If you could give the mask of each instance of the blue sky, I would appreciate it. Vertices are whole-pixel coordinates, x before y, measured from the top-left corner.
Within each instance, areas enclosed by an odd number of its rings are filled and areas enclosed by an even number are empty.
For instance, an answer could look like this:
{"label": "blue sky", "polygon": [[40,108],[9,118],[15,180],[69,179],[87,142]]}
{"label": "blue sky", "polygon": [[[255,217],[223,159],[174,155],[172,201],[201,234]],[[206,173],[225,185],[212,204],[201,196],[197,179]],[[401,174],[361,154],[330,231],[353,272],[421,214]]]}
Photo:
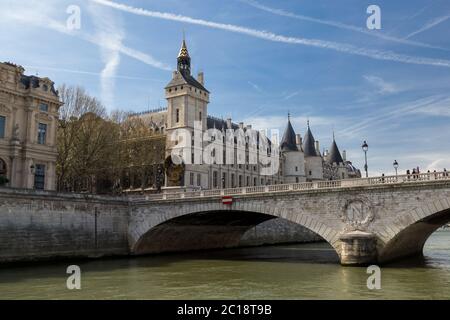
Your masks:
{"label": "blue sky", "polygon": [[[26,73],[47,76],[59,84],[81,85],[104,102],[107,108],[141,111],[165,105],[163,88],[168,82],[174,69],[183,31],[185,31],[194,71],[204,71],[207,88],[212,92],[209,114],[252,124],[257,127],[283,130],[290,111],[295,131],[304,135],[309,117],[313,132],[323,148],[329,148],[334,128],[339,146],[358,167],[363,168],[363,155],[360,146],[364,139],[369,143],[369,169],[371,174],[393,173],[392,162],[398,160],[401,172],[419,165],[424,170],[450,168],[450,36],[450,3],[444,0],[438,1],[413,0],[408,2],[377,0],[308,1],[280,0],[154,0],[148,1],[70,0],[22,1],[0,0],[0,61],[11,61],[26,67]],[[381,9],[382,30],[366,29],[367,7],[376,3]],[[66,24],[69,15],[66,11],[71,4],[81,8],[81,29],[68,31]]]}

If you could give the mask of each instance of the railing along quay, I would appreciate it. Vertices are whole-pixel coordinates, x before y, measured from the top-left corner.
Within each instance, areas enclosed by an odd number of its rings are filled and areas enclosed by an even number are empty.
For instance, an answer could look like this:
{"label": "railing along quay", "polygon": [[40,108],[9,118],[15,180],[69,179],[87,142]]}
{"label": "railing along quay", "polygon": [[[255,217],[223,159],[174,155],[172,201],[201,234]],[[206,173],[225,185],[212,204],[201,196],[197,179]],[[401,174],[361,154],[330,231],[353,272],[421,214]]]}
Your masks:
{"label": "railing along quay", "polygon": [[365,178],[342,180],[321,181],[290,184],[285,184],[261,186],[253,186],[238,188],[204,190],[164,193],[142,196],[133,196],[129,198],[133,201],[153,201],[198,198],[239,195],[252,194],[258,194],[284,192],[303,191],[321,189],[332,189],[365,186],[384,185],[421,183],[431,181],[435,181],[450,180],[450,172],[434,172],[430,173],[426,173],[391,176],[385,176]]}

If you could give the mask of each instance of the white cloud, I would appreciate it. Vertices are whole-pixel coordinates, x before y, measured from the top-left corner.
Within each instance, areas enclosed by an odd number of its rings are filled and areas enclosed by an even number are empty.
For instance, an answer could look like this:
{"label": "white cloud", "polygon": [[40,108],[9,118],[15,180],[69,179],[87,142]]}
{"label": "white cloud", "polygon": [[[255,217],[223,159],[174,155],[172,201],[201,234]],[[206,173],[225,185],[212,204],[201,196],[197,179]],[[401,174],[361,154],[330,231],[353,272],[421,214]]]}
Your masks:
{"label": "white cloud", "polygon": [[320,40],[285,36],[262,30],[253,29],[236,25],[220,23],[169,13],[165,13],[156,11],[152,11],[106,0],[90,0],[90,1],[133,14],[142,16],[186,23],[243,34],[254,37],[270,41],[302,45],[319,48],[333,50],[338,52],[367,57],[378,60],[391,61],[412,64],[436,66],[450,68],[450,60],[425,58],[426,57],[410,56],[387,51],[374,50],[342,43]]}
{"label": "white cloud", "polygon": [[409,101],[383,108],[375,108],[377,111],[371,114],[366,115],[363,119],[354,119],[355,124],[348,126],[343,130],[339,132],[339,135],[350,137],[355,136],[361,131],[374,126],[385,126],[385,123],[391,120],[411,114],[417,113],[422,110],[426,110],[441,105],[442,102],[447,100],[450,97],[439,95],[435,95],[413,101]]}
{"label": "white cloud", "polygon": [[261,93],[262,92],[263,92],[261,88],[256,84],[250,81],[248,81],[248,84],[252,86],[255,90]]}
{"label": "white cloud", "polygon": [[98,35],[93,35],[79,31],[67,29],[65,21],[61,22],[53,18],[57,14],[53,8],[56,7],[47,2],[43,3],[38,1],[28,1],[27,3],[10,1],[10,5],[2,6],[0,13],[0,21],[4,23],[21,23],[51,30],[67,35],[75,37],[91,43],[114,51],[118,51],[122,54],[156,68],[167,71],[171,71],[171,67],[167,64],[159,61],[149,54],[130,48],[122,44],[118,45],[117,43],[106,42],[99,39]]}
{"label": "white cloud", "polygon": [[[277,115],[273,116],[267,116],[251,117],[244,119],[244,124],[251,124],[253,129],[260,130],[266,130],[277,129],[283,131],[287,124],[287,116],[280,116]],[[300,131],[296,133],[299,133],[303,135],[306,130],[307,121],[309,120],[314,127],[325,126],[330,126],[330,128],[333,121],[327,118],[321,117],[309,117],[303,116],[293,117],[291,116],[290,120],[294,128]]]}
{"label": "white cloud", "polygon": [[431,116],[446,117],[450,117],[450,97],[437,101],[435,103],[424,106],[416,110],[414,110],[414,113],[422,114]]}
{"label": "white cloud", "polygon": [[386,81],[380,77],[372,75],[366,75],[365,74],[364,79],[376,88],[377,88],[377,92],[380,94],[389,94],[396,93],[402,91],[398,86],[392,83]]}

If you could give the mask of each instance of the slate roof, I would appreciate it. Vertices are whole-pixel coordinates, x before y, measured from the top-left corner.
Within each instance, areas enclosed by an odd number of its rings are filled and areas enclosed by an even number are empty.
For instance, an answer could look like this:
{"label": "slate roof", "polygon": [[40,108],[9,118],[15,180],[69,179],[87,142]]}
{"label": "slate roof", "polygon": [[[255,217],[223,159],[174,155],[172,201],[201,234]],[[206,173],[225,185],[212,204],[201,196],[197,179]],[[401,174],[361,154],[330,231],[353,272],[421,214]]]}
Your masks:
{"label": "slate roof", "polygon": [[308,124],[308,129],[306,134],[305,137],[303,145],[304,153],[305,156],[308,157],[320,156],[320,154],[316,149],[315,144],[315,140]]}
{"label": "slate roof", "polygon": [[290,120],[288,120],[288,123],[284,133],[283,138],[280,145],[282,151],[298,151],[298,148],[296,142],[296,135],[294,130],[291,124]]}
{"label": "slate roof", "polygon": [[343,159],[340,152],[335,140],[333,138],[333,142],[329,153],[326,158],[327,163],[332,164],[336,163],[339,164],[344,163]]}

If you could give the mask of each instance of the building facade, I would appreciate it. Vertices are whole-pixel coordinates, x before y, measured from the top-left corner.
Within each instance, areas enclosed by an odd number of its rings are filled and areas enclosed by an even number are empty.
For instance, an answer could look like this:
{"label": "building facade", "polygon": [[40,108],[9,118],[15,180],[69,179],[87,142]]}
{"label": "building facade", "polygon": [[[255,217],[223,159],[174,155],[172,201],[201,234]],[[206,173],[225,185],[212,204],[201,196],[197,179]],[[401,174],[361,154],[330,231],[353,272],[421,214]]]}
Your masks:
{"label": "building facade", "polygon": [[58,110],[62,104],[54,87],[54,83],[50,79],[24,75],[24,68],[10,63],[0,63],[0,174],[4,185],[16,188],[30,188],[46,190],[56,190],[56,166],[57,152],[56,139],[58,120]]}
{"label": "building facade", "polygon": [[[233,150],[227,149],[226,140],[226,130],[239,130],[245,134],[253,126],[242,123],[235,123],[230,119],[223,120],[208,114],[208,106],[210,99],[210,93],[205,87],[204,75],[201,71],[195,79],[191,72],[191,60],[186,43],[184,39],[177,60],[177,70],[173,72],[171,81],[165,88],[165,94],[167,101],[167,108],[137,114],[156,132],[164,133],[167,137],[165,154],[166,158],[166,189],[213,189],[243,187],[288,183],[297,183],[309,181],[355,178],[360,176],[359,170],[353,167],[350,162],[343,159],[334,140],[330,153],[322,155],[319,150],[319,142],[315,140],[308,121],[308,126],[304,140],[295,132],[289,119],[280,146],[280,152],[276,155],[279,165],[273,174],[269,175],[262,174],[260,161],[248,161],[253,157],[258,157],[248,145],[248,139],[241,142],[234,138]],[[218,141],[212,135],[210,143],[222,144],[218,150],[223,150],[223,161],[204,164],[203,153],[197,152],[197,148],[203,150],[204,145],[196,145],[195,141],[202,141],[202,134],[209,129],[215,129],[221,132],[223,141]],[[171,154],[178,149],[189,150],[190,155],[183,154],[184,158],[192,158],[188,162],[181,165],[171,163]],[[184,137],[178,137],[179,128],[189,133],[192,141],[182,141]],[[239,160],[239,155],[244,156],[246,161]],[[231,159],[227,155],[231,153],[233,155]],[[186,142],[190,147],[186,148]]]}

